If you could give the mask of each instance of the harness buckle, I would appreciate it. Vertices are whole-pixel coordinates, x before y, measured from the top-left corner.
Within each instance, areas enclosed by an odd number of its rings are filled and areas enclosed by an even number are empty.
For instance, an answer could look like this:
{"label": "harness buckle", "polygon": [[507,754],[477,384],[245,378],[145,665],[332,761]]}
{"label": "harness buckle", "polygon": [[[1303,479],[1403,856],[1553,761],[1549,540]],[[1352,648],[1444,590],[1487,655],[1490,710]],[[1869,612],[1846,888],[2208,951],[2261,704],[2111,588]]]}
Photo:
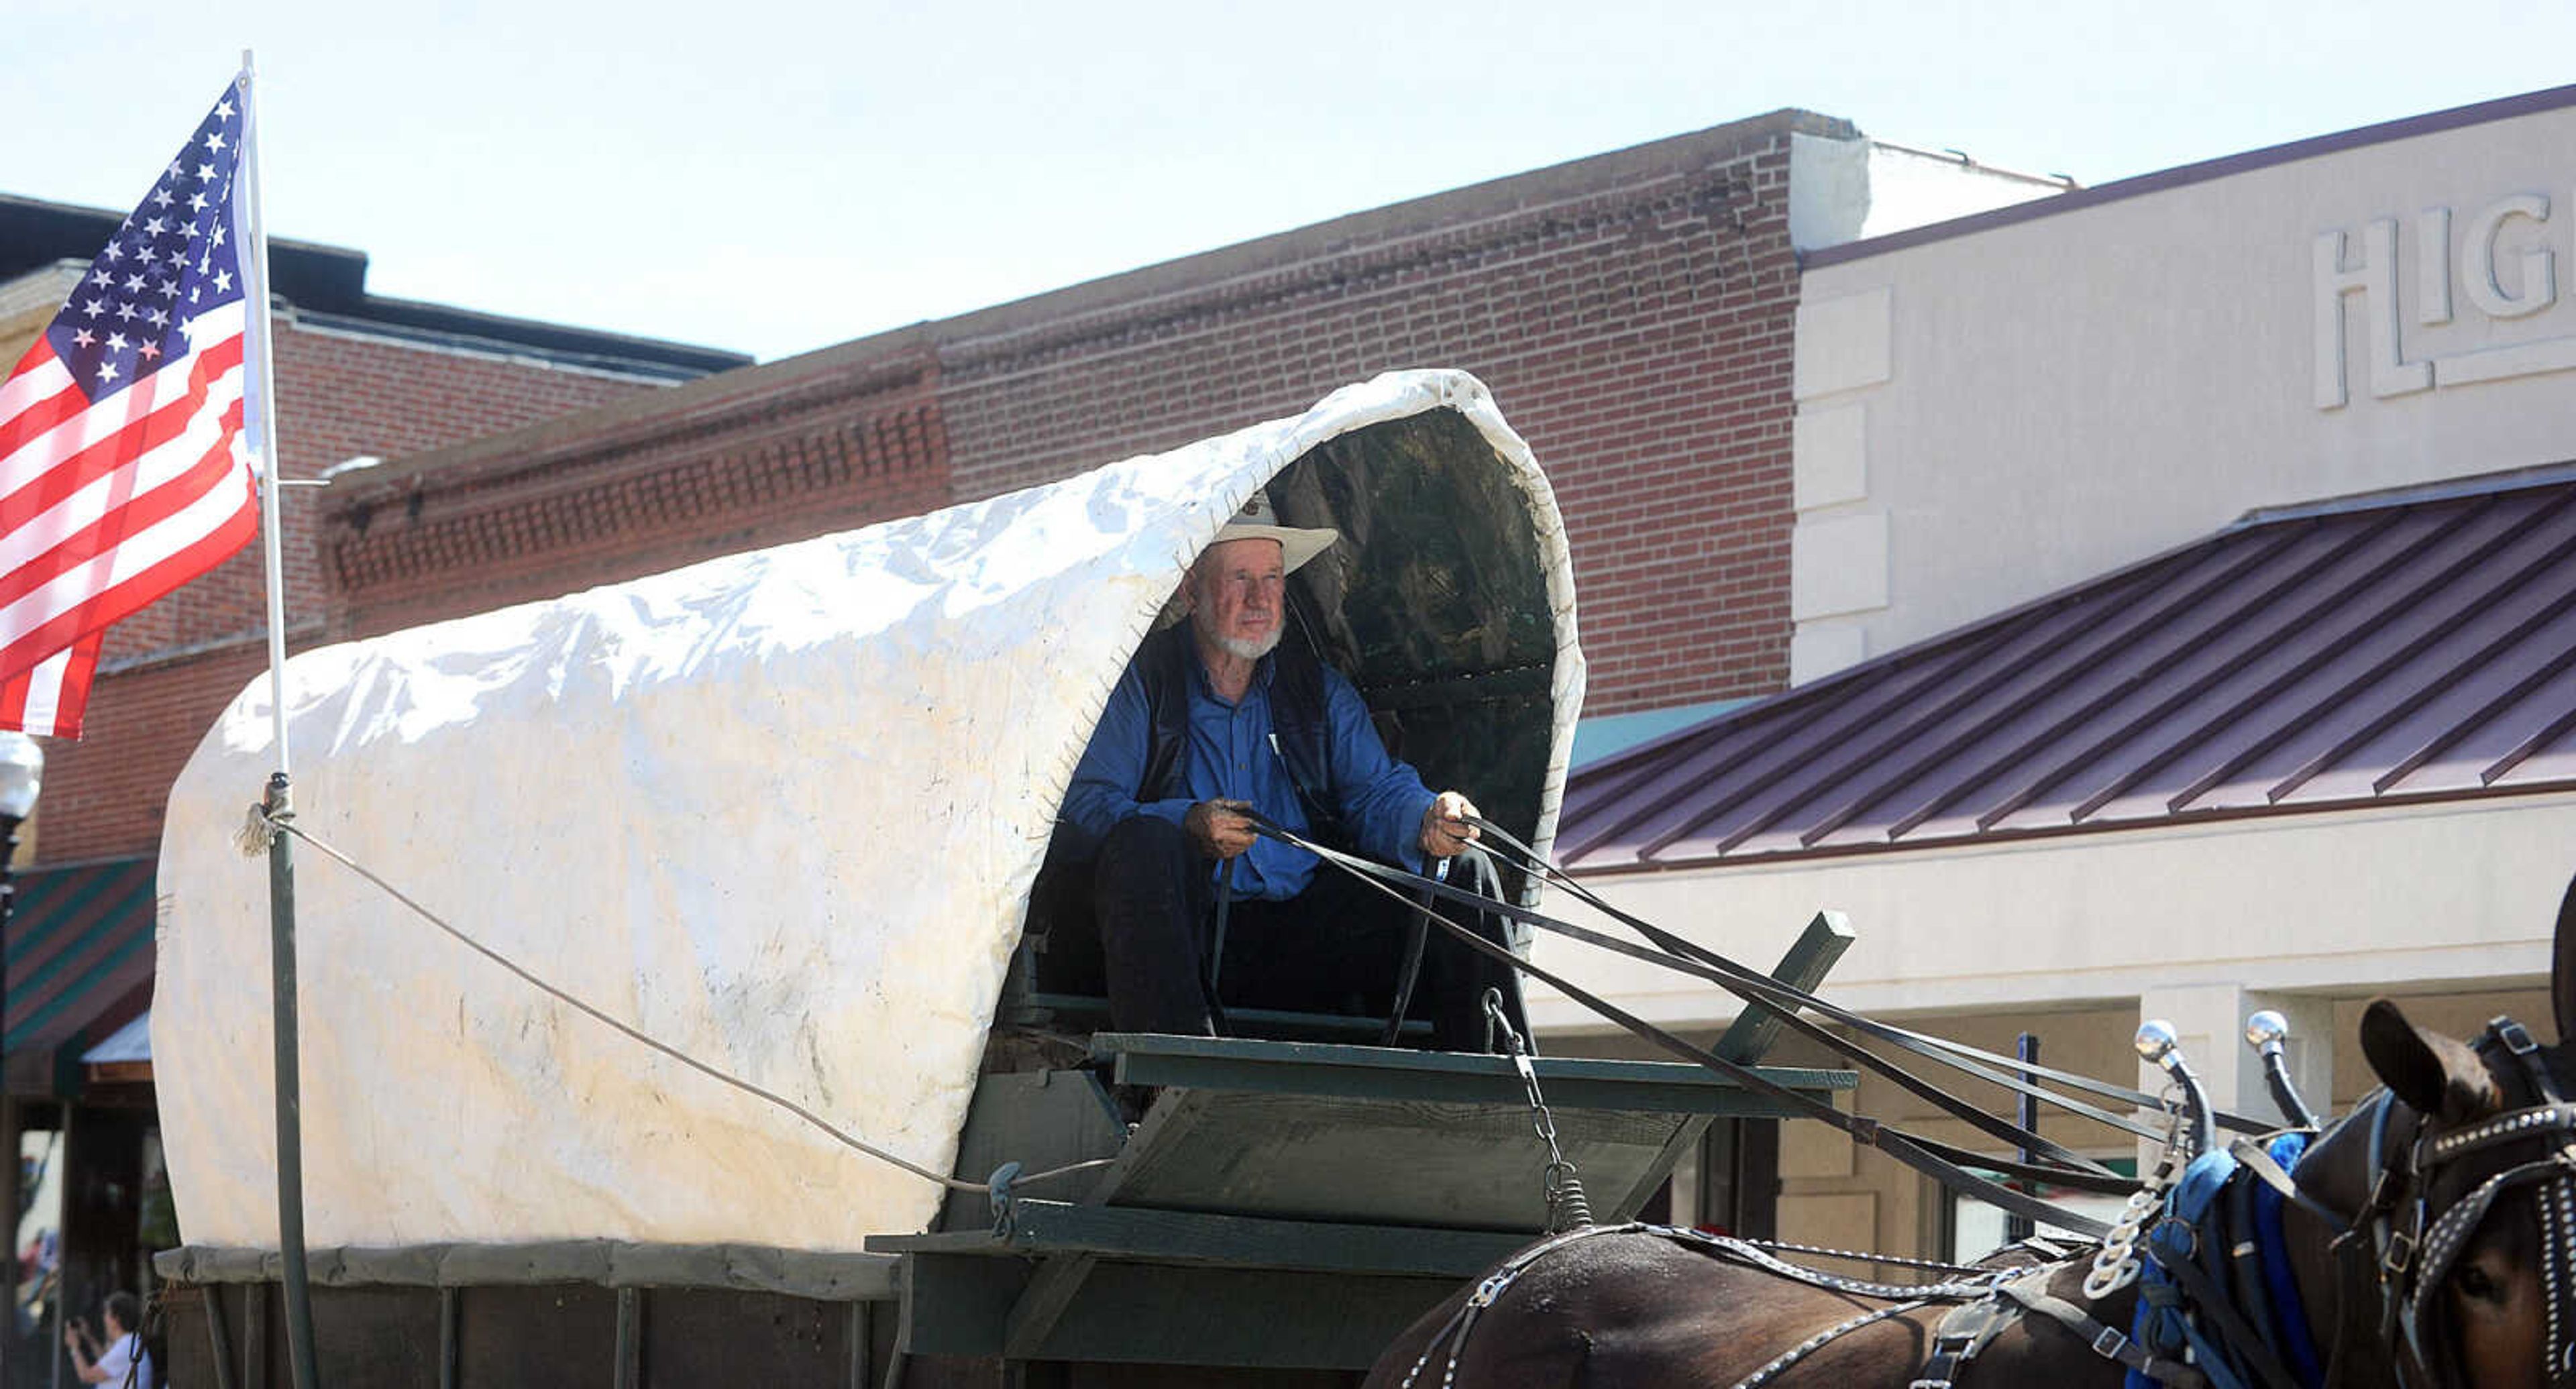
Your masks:
{"label": "harness buckle", "polygon": [[2130,1344],[2129,1338],[2118,1329],[2106,1325],[2102,1327],[2092,1344],[2092,1349],[2099,1357],[2117,1361]]}
{"label": "harness buckle", "polygon": [[1953,1389],[1955,1376],[1961,1371],[1978,1346],[1980,1338],[1973,1334],[1936,1334],[1931,1352],[1920,1375],[1909,1384],[1908,1389]]}
{"label": "harness buckle", "polygon": [[2537,1044],[2522,1023],[2509,1017],[2500,1016],[2490,1023],[2491,1030],[2513,1055],[2520,1056],[2530,1055],[2538,1050]]}
{"label": "harness buckle", "polygon": [[2393,1277],[2402,1276],[2411,1264],[2417,1243],[2416,1238],[2406,1231],[2392,1231],[2387,1247],[2382,1258],[2383,1268],[2386,1274]]}
{"label": "harness buckle", "polygon": [[2158,1262],[2170,1267],[2174,1260],[2188,1261],[2198,1258],[2200,1243],[2200,1230],[2189,1221],[2177,1215],[2167,1215],[2158,1221],[2148,1235],[2149,1248],[2158,1258]]}

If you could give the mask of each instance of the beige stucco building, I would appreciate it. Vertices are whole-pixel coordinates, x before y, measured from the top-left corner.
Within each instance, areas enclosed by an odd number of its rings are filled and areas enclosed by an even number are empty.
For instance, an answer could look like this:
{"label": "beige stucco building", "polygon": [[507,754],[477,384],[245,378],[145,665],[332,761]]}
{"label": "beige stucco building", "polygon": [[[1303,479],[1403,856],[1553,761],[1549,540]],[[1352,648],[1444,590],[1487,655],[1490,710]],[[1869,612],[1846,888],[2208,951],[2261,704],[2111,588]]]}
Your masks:
{"label": "beige stucco building", "polygon": [[[1584,775],[1568,796],[1568,859],[1621,906],[1763,965],[1821,908],[1846,912],[1859,937],[1825,991],[1840,1002],[2010,1051],[2017,1030],[2041,1034],[2047,1061],[2124,1078],[2141,1016],[2173,1020],[2221,1103],[2268,1111],[2258,1067],[2234,1034],[2255,1007],[2290,1015],[2293,1062],[2311,1096],[2349,1100],[2370,1082],[2349,1039],[2359,1002],[2382,992],[2459,1031],[2509,1009],[2545,1031],[2549,930],[2576,863],[2576,702],[2553,605],[2474,631],[2509,604],[2576,585],[2576,527],[2557,508],[2576,434],[2576,88],[2564,88],[2265,150],[1808,253],[1796,337],[1792,691]],[[1935,1187],[1829,1133],[1791,1127],[1778,1154],[1783,1236],[1900,1251],[1974,1242]],[[1728,734],[1872,697],[1886,702],[1848,769],[1689,760]],[[1734,1001],[1686,981],[1545,940],[1538,954],[1651,1020],[1704,1036],[1735,1014]],[[2252,586],[2236,577],[2313,533],[2358,552],[2422,531],[2369,573],[2409,587],[2356,605],[2337,590],[2364,582],[2325,557]],[[1533,1011],[1560,1051],[1629,1049],[1580,1010],[1549,995]],[[2037,628],[2077,609],[2137,630],[2076,655],[2011,647],[2096,640]],[[2198,604],[2193,645],[2153,650],[2142,606]],[[2513,534],[2454,562],[2461,530],[2526,504]],[[2105,1156],[2132,1151],[2118,1133],[2077,1123],[2050,1132]],[[2002,701],[2032,709],[2112,670],[2056,717],[2014,724]],[[2500,761],[2473,736],[2472,717],[2520,720]],[[1889,1087],[1867,1082],[1857,1103],[1883,1119],[1907,1116]],[[1725,1218],[1697,1191],[1681,1189],[1676,1215]],[[2193,676],[2204,646],[2229,640],[2244,650]],[[2477,665],[2517,641],[2537,666]],[[2408,719],[2450,719],[2405,750]]]}

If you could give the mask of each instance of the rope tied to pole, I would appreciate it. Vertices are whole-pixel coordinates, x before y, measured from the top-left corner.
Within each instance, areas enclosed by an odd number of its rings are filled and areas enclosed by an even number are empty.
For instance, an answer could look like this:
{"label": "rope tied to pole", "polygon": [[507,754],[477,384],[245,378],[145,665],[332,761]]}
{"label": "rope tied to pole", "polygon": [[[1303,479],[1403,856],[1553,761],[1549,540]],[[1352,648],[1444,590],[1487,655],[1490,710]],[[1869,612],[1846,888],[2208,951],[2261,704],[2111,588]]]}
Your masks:
{"label": "rope tied to pole", "polygon": [[292,820],[291,790],[284,773],[275,773],[269,778],[260,801],[248,806],[243,823],[235,836],[235,845],[246,858],[256,858],[266,855],[274,841]]}
{"label": "rope tied to pole", "polygon": [[294,823],[283,777],[272,777],[268,794],[251,808],[239,841],[247,845],[255,828],[263,846],[283,835],[298,839],[379,889],[413,913],[535,989],[638,1044],[717,1081],[789,1113],[843,1146],[952,1191],[985,1196],[999,1206],[1008,1201],[1008,1188],[1045,1182],[1107,1165],[1115,1159],[1101,1158],[1071,1163],[1032,1174],[1012,1174],[1004,1183],[968,1181],[936,1172],[849,1133],[800,1104],[727,1073],[629,1025],[547,981],[463,931],[352,858]]}

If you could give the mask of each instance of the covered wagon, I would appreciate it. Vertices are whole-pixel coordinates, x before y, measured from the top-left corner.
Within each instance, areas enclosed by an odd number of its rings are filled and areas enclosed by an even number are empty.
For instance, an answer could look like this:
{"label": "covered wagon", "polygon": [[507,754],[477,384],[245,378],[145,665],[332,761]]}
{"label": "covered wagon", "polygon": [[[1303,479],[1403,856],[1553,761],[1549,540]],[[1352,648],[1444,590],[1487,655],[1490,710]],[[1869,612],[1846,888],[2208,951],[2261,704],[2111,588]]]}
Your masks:
{"label": "covered wagon", "polygon": [[[873,1383],[892,1363],[1137,1364],[1358,1368],[1398,1327],[1543,1219],[1525,1091],[1504,1060],[1376,1045],[1384,1019],[1256,1018],[1215,1040],[1104,1033],[1099,1001],[1055,989],[1022,928],[1061,798],[1110,689],[1198,553],[1256,488],[1293,524],[1334,526],[1345,542],[1292,579],[1292,634],[1352,677],[1397,753],[1543,851],[1551,838],[1583,684],[1566,537],[1545,479],[1481,386],[1465,374],[1425,370],[1342,389],[1303,414],[974,504],[296,656],[284,680],[298,828],[353,867],[303,854],[297,880],[304,1211],[324,1380],[363,1385]],[[169,802],[155,1033],[164,1139],[185,1247],[165,1254],[172,1367],[192,1385],[283,1385],[265,874],[232,840],[277,759],[265,676],[238,697],[181,774]],[[1544,1061],[1565,1144],[1607,1214],[1641,1203],[1713,1114],[1766,1111],[1693,1067]]]}

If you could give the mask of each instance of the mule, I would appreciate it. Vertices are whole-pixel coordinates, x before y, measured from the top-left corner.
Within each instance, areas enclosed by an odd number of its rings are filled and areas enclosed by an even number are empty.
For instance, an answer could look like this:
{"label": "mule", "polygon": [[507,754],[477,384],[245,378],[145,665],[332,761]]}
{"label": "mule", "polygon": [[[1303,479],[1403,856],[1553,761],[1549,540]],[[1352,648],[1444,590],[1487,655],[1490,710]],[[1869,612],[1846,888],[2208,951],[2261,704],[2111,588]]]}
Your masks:
{"label": "mule", "polygon": [[[2383,1087],[2312,1142],[2291,1173],[2278,1242],[2315,1350],[2303,1360],[2275,1346],[2242,1354],[2269,1356],[2272,1377],[2243,1371],[2241,1383],[2314,1389],[2576,1389],[2576,1103],[2576,1045],[2537,1045],[2503,1019],[2474,1045],[2416,1028],[2394,1002],[2372,1002],[2360,1023],[2363,1052]],[[1923,1379],[1953,1304],[1908,1305],[1895,1291],[1821,1287],[1749,1264],[1743,1255],[1684,1232],[1634,1227],[1542,1241],[1421,1318],[1379,1358],[1368,1389],[1538,1389],[1542,1386],[1757,1386],[1761,1389],[1903,1389]],[[2033,1313],[2013,1316],[1954,1375],[1962,1389],[2020,1385],[2059,1389],[2118,1389],[2126,1370],[2094,1347],[2126,1340],[2140,1291],[2134,1285],[2095,1299],[2083,1292],[2091,1253],[2041,1264],[2025,1276],[2096,1326]],[[2551,1002],[2559,1036],[2576,1035],[2576,884],[2571,884],[2557,920]],[[2229,1306],[2196,1314],[2213,1336],[2264,1294],[2219,1285]],[[2203,1383],[2202,1369],[2164,1358],[2146,1369],[2171,1385]]]}

